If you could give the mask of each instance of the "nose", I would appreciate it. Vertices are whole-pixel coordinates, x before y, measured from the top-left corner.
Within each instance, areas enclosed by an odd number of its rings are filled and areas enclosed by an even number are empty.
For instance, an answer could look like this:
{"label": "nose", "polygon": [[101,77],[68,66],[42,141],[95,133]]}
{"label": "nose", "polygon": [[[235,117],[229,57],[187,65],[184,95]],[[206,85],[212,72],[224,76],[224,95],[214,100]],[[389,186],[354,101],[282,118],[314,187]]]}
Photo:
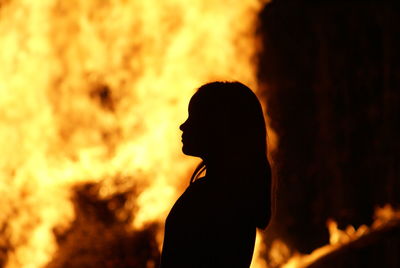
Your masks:
{"label": "nose", "polygon": [[180,125],[179,129],[182,131],[184,131],[184,129],[186,125],[187,119],[185,122]]}

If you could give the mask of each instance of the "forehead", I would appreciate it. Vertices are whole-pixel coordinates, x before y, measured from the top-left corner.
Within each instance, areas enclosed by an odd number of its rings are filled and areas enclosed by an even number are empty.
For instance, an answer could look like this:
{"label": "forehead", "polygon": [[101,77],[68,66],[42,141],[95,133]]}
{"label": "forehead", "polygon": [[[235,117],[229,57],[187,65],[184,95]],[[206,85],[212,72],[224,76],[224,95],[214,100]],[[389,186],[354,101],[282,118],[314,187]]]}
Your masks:
{"label": "forehead", "polygon": [[228,109],[226,102],[218,90],[206,89],[199,89],[192,97],[189,103],[188,109],[190,114],[203,114],[203,116],[210,116],[221,113],[223,111]]}
{"label": "forehead", "polygon": [[201,98],[198,93],[195,93],[190,100],[188,108],[190,114],[191,113],[195,113],[200,112],[205,109],[204,108],[204,107],[206,104],[204,100],[201,100],[205,98]]}
{"label": "forehead", "polygon": [[221,91],[217,89],[211,88],[200,88],[192,97],[190,101],[189,106],[195,106],[196,108],[201,107],[214,106],[218,106],[223,98],[222,99]]}

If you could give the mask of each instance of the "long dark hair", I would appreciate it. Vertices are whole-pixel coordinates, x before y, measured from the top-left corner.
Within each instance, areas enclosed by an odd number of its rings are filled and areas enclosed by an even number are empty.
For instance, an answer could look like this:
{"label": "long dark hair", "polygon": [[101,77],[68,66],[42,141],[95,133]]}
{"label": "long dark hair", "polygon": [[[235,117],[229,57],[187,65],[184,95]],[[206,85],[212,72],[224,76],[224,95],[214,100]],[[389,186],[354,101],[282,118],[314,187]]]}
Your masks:
{"label": "long dark hair", "polygon": [[[202,100],[206,100],[207,111],[210,121],[218,121],[213,127],[219,128],[219,134],[223,137],[219,141],[228,153],[226,154],[234,154],[239,157],[240,165],[235,164],[226,171],[229,175],[231,188],[238,192],[235,195],[240,203],[248,210],[254,220],[257,227],[263,229],[268,225],[271,215],[271,187],[272,181],[271,168],[267,158],[266,126],[261,105],[255,94],[246,86],[239,82],[213,82],[204,85],[199,88],[193,97]],[[203,161],[195,170],[189,182],[193,183],[197,178],[206,169],[206,165]]]}

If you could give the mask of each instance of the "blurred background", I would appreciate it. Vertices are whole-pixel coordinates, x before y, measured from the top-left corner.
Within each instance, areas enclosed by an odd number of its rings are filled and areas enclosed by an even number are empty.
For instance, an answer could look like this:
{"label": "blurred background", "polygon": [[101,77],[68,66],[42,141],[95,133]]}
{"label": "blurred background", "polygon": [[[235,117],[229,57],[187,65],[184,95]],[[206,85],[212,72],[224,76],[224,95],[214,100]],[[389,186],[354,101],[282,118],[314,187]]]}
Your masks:
{"label": "blurred background", "polygon": [[197,160],[181,154],[179,125],[186,119],[189,98],[201,84],[217,80],[239,80],[251,87],[262,100],[268,121],[269,155],[277,183],[275,216],[268,230],[259,233],[252,268],[281,267],[400,267],[400,261],[400,134],[400,59],[399,55],[400,39],[400,6],[393,1],[336,1],[276,0],[271,2],[254,0],[142,1],[109,0],[71,1],[46,0],[34,2],[26,0],[0,1],[0,169],[0,267],[158,267],[164,219],[176,199],[185,188]]}
{"label": "blurred background", "polygon": [[[292,247],[305,254],[328,242],[329,234],[325,224],[328,218],[336,219],[340,230],[351,224],[356,228],[364,224],[371,225],[374,219],[374,209],[389,203],[398,208],[400,201],[400,104],[399,80],[400,76],[399,50],[400,44],[399,19],[399,5],[386,1],[276,1],[266,6],[260,14],[261,22],[260,32],[263,38],[263,49],[261,54],[258,75],[272,127],[279,138],[278,148],[273,154],[276,176],[278,180],[276,220],[269,231],[271,237],[281,237]],[[397,232],[378,236],[370,245],[364,244],[343,254],[352,256],[339,256],[342,262],[331,260],[319,267],[395,267],[400,265],[398,254],[399,250],[399,232],[397,227]]]}

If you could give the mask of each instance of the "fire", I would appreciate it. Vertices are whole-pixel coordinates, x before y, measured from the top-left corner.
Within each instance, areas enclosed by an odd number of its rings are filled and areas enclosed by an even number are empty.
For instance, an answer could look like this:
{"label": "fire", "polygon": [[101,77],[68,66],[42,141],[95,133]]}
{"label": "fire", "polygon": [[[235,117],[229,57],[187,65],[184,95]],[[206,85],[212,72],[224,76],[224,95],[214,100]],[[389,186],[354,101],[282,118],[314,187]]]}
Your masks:
{"label": "fire", "polygon": [[127,201],[125,209],[138,208],[130,225],[132,230],[140,229],[149,222],[162,222],[173,202],[187,180],[188,172],[193,168],[194,160],[183,157],[180,151],[179,124],[186,116],[187,104],[195,89],[203,83],[214,80],[240,80],[256,90],[255,65],[254,59],[257,52],[257,41],[254,37],[257,13],[264,4],[258,0],[234,1],[197,0],[139,1],[112,0],[106,1],[15,0],[0,2],[0,106],[0,146],[3,156],[0,161],[0,187],[2,198],[0,220],[0,247],[9,249],[0,255],[3,267],[42,267],[48,263],[57,249],[54,231],[67,228],[76,217],[70,197],[72,187],[85,181],[99,184],[99,195],[105,197],[137,185],[142,190],[136,198],[136,204]]}
{"label": "fire", "polygon": [[375,231],[378,231],[390,227],[395,224],[400,225],[400,210],[396,210],[389,205],[386,205],[382,207],[376,207],[374,215],[374,222],[370,227],[363,225],[356,229],[350,225],[344,230],[339,229],[337,222],[328,218],[327,225],[330,235],[330,244],[324,246],[316,249],[310,254],[306,255],[302,255],[298,253],[291,254],[290,250],[286,244],[279,240],[275,240],[269,253],[272,261],[272,267],[295,268],[307,267],[318,259],[331,253],[345,245],[357,240]]}

